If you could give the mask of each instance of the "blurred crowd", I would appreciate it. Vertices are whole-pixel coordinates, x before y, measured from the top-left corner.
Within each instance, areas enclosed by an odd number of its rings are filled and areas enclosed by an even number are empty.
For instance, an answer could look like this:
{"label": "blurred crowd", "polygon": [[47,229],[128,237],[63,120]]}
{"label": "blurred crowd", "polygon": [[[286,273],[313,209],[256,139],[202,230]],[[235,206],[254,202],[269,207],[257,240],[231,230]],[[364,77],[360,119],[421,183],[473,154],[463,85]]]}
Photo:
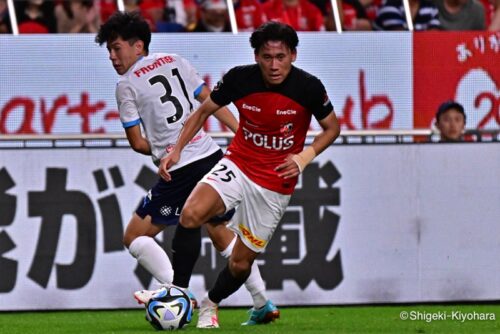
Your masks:
{"label": "blurred crowd", "polygon": [[[402,0],[337,0],[337,10],[332,10],[332,0],[232,0],[238,31],[252,31],[266,20],[275,20],[289,24],[298,31],[335,31],[339,25],[344,31],[368,31],[409,30]],[[99,27],[111,14],[119,9],[116,0],[29,0],[23,1],[15,0],[14,4],[19,33],[96,33]],[[153,32],[230,32],[231,28],[228,12],[228,2],[224,0],[124,0],[125,11],[140,11],[147,20]],[[408,0],[412,19],[410,23],[415,31],[438,30],[479,30],[500,31],[500,0]],[[0,0],[0,33],[11,33],[8,5],[6,0]],[[334,22],[337,16],[340,24]]]}

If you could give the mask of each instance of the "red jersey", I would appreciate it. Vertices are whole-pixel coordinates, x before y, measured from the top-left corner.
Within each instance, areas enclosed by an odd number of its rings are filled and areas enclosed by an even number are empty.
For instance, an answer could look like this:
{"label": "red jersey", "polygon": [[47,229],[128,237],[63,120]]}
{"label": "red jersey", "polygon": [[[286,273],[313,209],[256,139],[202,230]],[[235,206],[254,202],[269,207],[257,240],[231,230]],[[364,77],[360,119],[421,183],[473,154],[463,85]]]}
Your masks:
{"label": "red jersey", "polygon": [[313,4],[306,0],[299,0],[299,5],[292,7],[286,6],[283,4],[283,0],[269,0],[262,5],[265,14],[269,20],[281,22],[290,25],[297,31],[324,31],[325,29],[323,16],[320,10]]}
{"label": "red jersey", "polygon": [[233,101],[239,112],[239,128],[227,150],[226,157],[231,160],[241,169],[244,174],[257,184],[267,189],[284,194],[292,194],[299,178],[282,179],[274,169],[285,161],[286,157],[290,154],[296,154],[302,152],[312,114],[319,120],[327,116],[333,109],[323,85],[319,79],[300,69],[293,67],[283,83],[275,87],[269,88],[265,86],[259,66],[255,65],[241,66],[231,69],[218,84],[211,94],[212,101],[221,106],[226,105]]}
{"label": "red jersey", "polygon": [[267,19],[263,11],[261,3],[257,0],[241,0],[234,3],[235,13],[238,29],[239,31],[248,32],[252,32],[262,24],[267,21]]}

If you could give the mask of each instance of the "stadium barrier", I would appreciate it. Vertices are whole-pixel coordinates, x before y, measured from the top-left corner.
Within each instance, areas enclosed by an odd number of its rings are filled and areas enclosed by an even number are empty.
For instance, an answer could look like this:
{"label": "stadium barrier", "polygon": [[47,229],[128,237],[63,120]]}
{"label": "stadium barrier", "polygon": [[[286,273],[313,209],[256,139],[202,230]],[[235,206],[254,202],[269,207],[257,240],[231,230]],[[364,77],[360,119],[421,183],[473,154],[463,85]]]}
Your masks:
{"label": "stadium barrier", "polygon": [[[496,233],[500,214],[500,145],[495,142],[469,143],[333,145],[320,155],[304,172],[284,217],[265,253],[258,260],[266,283],[269,297],[279,305],[312,305],[470,301],[490,301],[500,299],[500,285],[497,278],[500,266],[496,256],[500,251],[500,235]],[[131,295],[134,290],[155,287],[154,281],[135,261],[121,243],[123,231],[133,210],[157,178],[156,169],[148,157],[139,155],[127,147],[75,148],[28,148],[0,149],[0,280],[0,310],[97,309],[138,307]],[[208,237],[204,234],[202,252],[190,284],[196,295],[201,297],[213,283],[225,262],[214,250]],[[224,302],[225,306],[251,305],[250,295],[243,288]],[[158,240],[170,255],[172,229],[168,229]]]}

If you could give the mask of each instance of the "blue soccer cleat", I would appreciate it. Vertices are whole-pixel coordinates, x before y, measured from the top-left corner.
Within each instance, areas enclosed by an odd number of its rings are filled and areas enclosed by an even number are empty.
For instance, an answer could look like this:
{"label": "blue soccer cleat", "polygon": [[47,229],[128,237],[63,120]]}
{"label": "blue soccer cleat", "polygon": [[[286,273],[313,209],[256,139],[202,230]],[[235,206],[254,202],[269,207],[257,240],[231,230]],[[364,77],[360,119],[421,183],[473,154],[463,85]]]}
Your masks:
{"label": "blue soccer cleat", "polygon": [[199,308],[199,305],[197,300],[194,294],[188,289],[184,289],[184,290],[190,299],[191,300],[192,308],[193,310]]}
{"label": "blue soccer cleat", "polygon": [[257,310],[253,308],[249,310],[250,316],[249,320],[240,325],[251,325],[266,324],[271,322],[280,317],[280,312],[276,306],[269,300],[267,300],[266,304],[261,308]]}

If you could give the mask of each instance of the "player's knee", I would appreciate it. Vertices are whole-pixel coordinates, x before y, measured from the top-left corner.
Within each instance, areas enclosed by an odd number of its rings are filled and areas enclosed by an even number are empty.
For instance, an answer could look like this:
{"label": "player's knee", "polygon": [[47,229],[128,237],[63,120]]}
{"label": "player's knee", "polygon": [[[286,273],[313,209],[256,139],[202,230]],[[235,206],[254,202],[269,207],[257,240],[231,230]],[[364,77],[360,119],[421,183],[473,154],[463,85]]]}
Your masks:
{"label": "player's knee", "polygon": [[186,228],[196,228],[200,227],[203,223],[204,221],[203,214],[198,209],[190,207],[184,207],[181,213],[180,219],[179,220],[181,225]]}
{"label": "player's knee", "polygon": [[240,278],[245,277],[249,275],[251,270],[251,263],[247,261],[243,260],[244,261],[235,261],[231,259],[229,261],[229,269],[232,274],[237,278]]}
{"label": "player's knee", "polygon": [[122,241],[123,245],[127,248],[129,248],[131,243],[133,242],[136,237],[136,236],[129,233],[125,233],[122,239]]}

